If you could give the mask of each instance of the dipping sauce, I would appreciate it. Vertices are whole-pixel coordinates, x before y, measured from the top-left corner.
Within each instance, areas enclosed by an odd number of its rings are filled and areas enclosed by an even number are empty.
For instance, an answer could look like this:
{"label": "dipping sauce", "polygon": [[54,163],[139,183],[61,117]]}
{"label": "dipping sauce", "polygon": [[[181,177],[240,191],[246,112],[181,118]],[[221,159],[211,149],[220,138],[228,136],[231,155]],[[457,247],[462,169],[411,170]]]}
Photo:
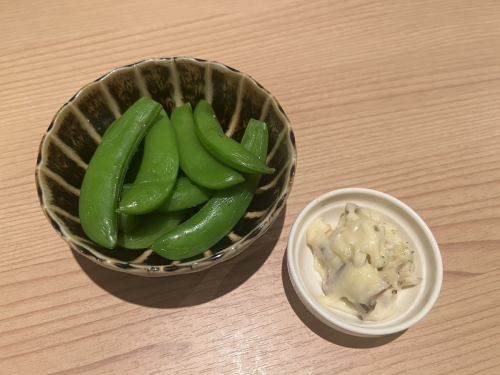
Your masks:
{"label": "dipping sauce", "polygon": [[315,268],[321,277],[324,295],[319,298],[321,303],[329,307],[341,310],[356,315],[363,320],[377,321],[387,319],[395,312],[396,300],[402,289],[416,285],[420,281],[416,274],[414,252],[400,236],[393,226],[384,222],[373,213],[353,203],[347,203],[336,227],[333,228],[319,217],[310,225],[307,232],[307,243],[312,250],[315,261]]}

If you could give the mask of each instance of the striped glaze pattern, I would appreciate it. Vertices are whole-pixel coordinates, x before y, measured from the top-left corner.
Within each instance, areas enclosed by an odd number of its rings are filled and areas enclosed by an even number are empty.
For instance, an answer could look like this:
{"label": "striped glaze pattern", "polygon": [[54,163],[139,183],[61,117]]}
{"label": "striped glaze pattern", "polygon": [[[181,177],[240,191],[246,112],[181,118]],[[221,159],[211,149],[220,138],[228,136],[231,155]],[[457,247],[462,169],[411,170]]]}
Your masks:
{"label": "striped glaze pattern", "polygon": [[[69,245],[71,249],[108,268],[146,276],[162,276],[199,271],[231,258],[240,253],[267,230],[284,207],[293,182],[296,160],[295,140],[288,118],[277,100],[263,87],[248,75],[220,63],[185,57],[150,59],[116,69],[84,87],[60,108],[55,116],[40,144],[36,170],[36,185],[41,206],[52,226]],[[149,96],[161,103],[170,115],[175,107],[187,102],[194,106],[200,99],[207,99],[212,105],[227,135],[239,141],[250,118],[257,118],[267,122],[269,130],[269,146],[267,163],[276,169],[276,173],[270,176],[264,176],[248,211],[231,232],[215,245],[199,256],[181,261],[168,261],[150,250],[134,251],[118,248],[111,250],[100,247],[88,238],[81,227],[78,212],[79,191],[87,166],[107,127],[139,98]]]}

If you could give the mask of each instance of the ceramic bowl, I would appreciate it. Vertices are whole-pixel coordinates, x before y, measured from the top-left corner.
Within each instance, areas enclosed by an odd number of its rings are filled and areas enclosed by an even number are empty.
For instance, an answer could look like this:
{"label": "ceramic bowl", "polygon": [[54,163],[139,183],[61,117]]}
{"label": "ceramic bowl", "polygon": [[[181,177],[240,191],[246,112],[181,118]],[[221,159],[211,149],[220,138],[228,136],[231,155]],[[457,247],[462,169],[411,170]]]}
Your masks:
{"label": "ceramic bowl", "polygon": [[[59,109],[42,140],[40,146],[36,171],[36,183],[41,206],[52,226],[73,250],[105,267],[125,272],[147,276],[162,276],[200,271],[239,254],[268,229],[284,206],[292,185],[296,160],[294,136],[288,118],[275,97],[247,74],[217,62],[183,57],[152,59],[115,69],[80,90]],[[170,115],[175,107],[188,102],[194,107],[200,99],[206,99],[211,102],[217,115],[227,134],[237,140],[241,139],[246,125],[250,118],[261,119],[269,125],[269,139],[268,164],[276,169],[276,173],[262,178],[255,196],[246,214],[229,234],[215,245],[197,257],[180,261],[169,261],[157,255],[149,249],[141,252],[119,249],[110,250],[100,247],[87,237],[81,227],[78,210],[79,194],[82,181],[88,163],[108,126],[141,96],[149,96],[163,105]]]}
{"label": "ceramic bowl", "polygon": [[[287,264],[291,281],[297,294],[306,307],[325,324],[344,333],[364,337],[389,335],[406,330],[419,321],[429,312],[439,296],[443,277],[443,269],[441,255],[436,240],[425,222],[408,206],[399,200],[387,194],[373,190],[358,188],[346,188],[327,193],[313,200],[300,214],[292,227],[287,250]],[[397,299],[395,315],[385,320],[374,322],[361,320],[356,316],[326,307],[317,300],[323,294],[320,277],[314,267],[314,257],[306,242],[307,227],[318,217],[335,227],[347,201],[368,209],[396,227],[400,236],[406,241],[415,252],[415,263],[417,275],[422,279],[416,286],[402,290]]]}

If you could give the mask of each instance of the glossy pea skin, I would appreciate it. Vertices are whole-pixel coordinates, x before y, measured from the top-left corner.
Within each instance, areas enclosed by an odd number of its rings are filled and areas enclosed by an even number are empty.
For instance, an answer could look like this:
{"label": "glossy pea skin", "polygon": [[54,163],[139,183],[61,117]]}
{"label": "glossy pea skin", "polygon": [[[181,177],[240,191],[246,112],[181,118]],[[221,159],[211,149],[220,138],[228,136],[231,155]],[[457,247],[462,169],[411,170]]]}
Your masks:
{"label": "glossy pea skin", "polygon": [[158,210],[164,212],[170,212],[182,210],[197,206],[207,201],[212,197],[213,191],[200,186],[191,181],[188,177],[182,176],[178,178],[173,190],[171,197],[161,204]]}
{"label": "glossy pea skin", "polygon": [[[208,249],[229,233],[245,213],[249,206],[259,182],[261,175],[254,174],[246,176],[245,182],[227,189],[218,191],[213,196],[198,212],[174,229],[168,232],[153,243],[152,248],[159,255],[168,259],[180,260],[192,257],[199,254]],[[265,160],[267,152],[268,140],[268,133],[266,123],[254,120],[250,120],[242,140],[242,145],[261,160]]]}
{"label": "glossy pea skin", "polygon": [[171,193],[177,178],[179,163],[178,149],[175,134],[167,114],[162,110],[146,136],[145,139],[143,156],[139,170],[131,188],[123,192],[119,207],[120,212],[133,215],[140,215],[154,211]]}
{"label": "glossy pea skin", "polygon": [[206,188],[215,190],[224,189],[238,184],[244,181],[243,176],[236,171],[222,164],[206,151],[200,142],[195,132],[195,125],[191,105],[188,103],[176,108],[172,115],[172,123],[176,135],[179,152],[179,156],[180,166],[183,172],[193,181],[197,184]]}
{"label": "glossy pea skin", "polygon": [[138,225],[134,228],[126,232],[119,232],[117,241],[118,245],[124,248],[133,250],[140,249],[144,249],[150,247],[154,241],[177,226],[182,220],[185,215],[185,211],[177,211],[175,212],[167,213],[155,212],[144,215],[136,216],[130,215],[138,220]]}
{"label": "glossy pea skin", "polygon": [[99,245],[110,249],[115,247],[117,241],[118,227],[117,209],[120,190],[129,164],[145,134],[161,110],[161,105],[149,98],[141,98],[136,102],[119,118],[106,131],[89,164],[82,183],[79,200],[79,216],[82,227],[87,236]]}
{"label": "glossy pea skin", "polygon": [[265,161],[261,160],[235,140],[226,136],[217,118],[211,105],[205,100],[201,100],[196,107],[194,113],[196,128],[196,133],[200,141],[207,151],[218,160],[228,166],[244,173],[254,173],[272,174],[275,170],[266,166]]}

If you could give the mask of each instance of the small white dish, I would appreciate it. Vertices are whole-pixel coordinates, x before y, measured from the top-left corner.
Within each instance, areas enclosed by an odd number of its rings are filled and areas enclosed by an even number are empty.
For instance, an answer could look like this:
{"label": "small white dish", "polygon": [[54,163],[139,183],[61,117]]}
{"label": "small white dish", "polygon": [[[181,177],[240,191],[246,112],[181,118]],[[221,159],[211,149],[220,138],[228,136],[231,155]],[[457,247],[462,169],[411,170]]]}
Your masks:
{"label": "small white dish", "polygon": [[[344,188],[327,193],[317,198],[307,205],[297,218],[291,229],[287,252],[287,264],[291,281],[296,293],[307,308],[320,320],[332,328],[352,335],[369,337],[393,334],[407,329],[422,319],[431,309],[438,297],[442,286],[443,270],[441,255],[436,240],[425,222],[408,206],[390,195],[370,189],[358,188]],[[389,319],[377,322],[362,321],[356,316],[329,308],[319,303],[317,297],[323,295],[320,275],[315,271],[313,254],[306,242],[306,230],[314,219],[321,217],[328,223],[335,227],[347,202],[352,202],[374,212],[397,228],[401,237],[408,242],[415,253],[415,259],[417,274],[422,279],[419,285],[403,290],[398,297],[396,313]]]}

